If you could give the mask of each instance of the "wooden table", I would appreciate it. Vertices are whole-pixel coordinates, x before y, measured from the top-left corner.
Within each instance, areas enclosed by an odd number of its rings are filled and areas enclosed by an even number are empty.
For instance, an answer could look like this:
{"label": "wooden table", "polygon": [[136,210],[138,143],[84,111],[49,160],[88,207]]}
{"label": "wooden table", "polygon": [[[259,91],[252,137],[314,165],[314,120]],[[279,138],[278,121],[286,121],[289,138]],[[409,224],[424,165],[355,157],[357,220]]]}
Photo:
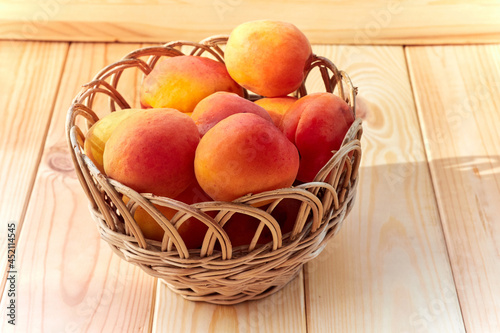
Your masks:
{"label": "wooden table", "polygon": [[[392,3],[360,1],[354,4],[318,2],[317,7],[299,1],[294,3],[222,0],[203,2],[150,1],[143,6],[132,0],[97,4],[90,1],[1,2],[0,8],[0,76],[0,222],[1,270],[9,270],[7,246],[16,241],[15,273],[3,274],[0,310],[0,331],[31,332],[392,332],[500,332],[500,7],[488,1],[478,4],[421,1]],[[293,21],[312,38],[315,53],[328,57],[348,73],[359,90],[359,116],[364,119],[363,154],[356,205],[339,233],[319,256],[305,266],[299,277],[278,293],[263,300],[232,306],[218,306],[186,301],[140,269],[118,258],[99,237],[70,160],[64,132],[65,115],[75,93],[101,69],[144,43],[105,43],[110,41],[154,43],[175,38],[196,40],[218,33],[228,33],[235,24],[263,16]],[[8,325],[11,299],[15,301],[16,326]],[[15,225],[15,237],[9,237],[9,224]]]}

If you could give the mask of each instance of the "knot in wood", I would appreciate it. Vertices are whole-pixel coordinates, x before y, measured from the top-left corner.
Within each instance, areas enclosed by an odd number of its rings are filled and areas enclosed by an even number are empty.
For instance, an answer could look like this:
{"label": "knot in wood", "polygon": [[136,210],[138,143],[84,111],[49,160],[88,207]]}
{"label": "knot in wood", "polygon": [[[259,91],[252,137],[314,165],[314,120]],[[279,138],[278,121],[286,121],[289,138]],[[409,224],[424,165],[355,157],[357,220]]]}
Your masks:
{"label": "knot in wood", "polygon": [[47,162],[48,166],[53,170],[57,172],[68,173],[74,171],[74,166],[71,157],[67,148],[59,147],[52,147],[48,153]]}

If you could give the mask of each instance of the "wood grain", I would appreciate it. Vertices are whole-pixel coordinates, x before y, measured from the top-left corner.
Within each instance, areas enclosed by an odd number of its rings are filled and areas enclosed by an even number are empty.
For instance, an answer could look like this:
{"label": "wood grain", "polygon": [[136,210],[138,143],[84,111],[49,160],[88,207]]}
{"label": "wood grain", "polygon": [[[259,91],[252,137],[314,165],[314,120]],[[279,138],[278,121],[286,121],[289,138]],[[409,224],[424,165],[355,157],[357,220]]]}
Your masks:
{"label": "wood grain", "polygon": [[[88,202],[78,182],[68,151],[64,128],[67,109],[82,84],[88,82],[98,70],[120,58],[139,45],[71,44],[49,131],[26,217],[24,229],[19,240],[17,251],[18,274],[17,279],[17,332],[128,332],[148,332],[152,298],[156,281],[138,268],[119,259],[100,237],[88,211]],[[4,299],[0,312],[1,318],[6,318],[6,308]],[[2,320],[0,331],[7,328],[6,321]],[[52,101],[48,101],[43,107],[52,108]],[[132,97],[135,91],[129,91]]]}
{"label": "wood grain", "polygon": [[418,112],[428,153],[430,168],[458,292],[467,332],[500,332],[500,226],[498,217],[500,213],[500,126],[500,61],[500,45],[485,46],[437,47],[413,47],[407,49],[407,56],[417,103]]}
{"label": "wood grain", "polygon": [[0,113],[2,120],[0,124],[0,187],[1,191],[0,210],[0,248],[2,249],[0,259],[0,269],[2,278],[1,287],[5,282],[3,274],[6,267],[7,253],[7,225],[15,222],[17,233],[21,231],[26,208],[33,184],[50,120],[53,104],[60,80],[68,47],[66,43],[16,42],[0,42]]}
{"label": "wood grain", "polygon": [[429,0],[407,1],[360,0],[353,2],[339,1],[307,1],[215,0],[196,1],[158,0],[138,1],[130,0],[102,1],[88,0],[16,1],[0,0],[0,38],[13,39],[57,40],[76,41],[165,42],[171,40],[184,39],[196,41],[215,34],[227,34],[238,24],[246,21],[265,18],[288,21],[294,23],[303,30],[313,43],[359,44],[425,44],[460,43],[490,43],[500,40],[500,6],[495,1],[487,0],[479,2],[457,1],[433,1]]}
{"label": "wood grain", "polygon": [[356,204],[337,237],[332,240],[320,256],[305,266],[305,289],[309,332],[465,332],[458,301],[427,164],[402,47],[367,47],[325,46],[315,51],[334,61],[339,68],[346,70],[359,90],[358,116],[364,119],[363,152]]}
{"label": "wood grain", "polygon": [[293,280],[280,291],[264,299],[228,306],[214,305],[205,303],[188,301],[170,291],[164,283],[159,282],[154,317],[153,331],[157,332],[180,333],[197,333],[252,332],[256,333],[265,332],[298,332],[303,333],[312,331],[306,331],[306,323],[304,303],[303,273]]}

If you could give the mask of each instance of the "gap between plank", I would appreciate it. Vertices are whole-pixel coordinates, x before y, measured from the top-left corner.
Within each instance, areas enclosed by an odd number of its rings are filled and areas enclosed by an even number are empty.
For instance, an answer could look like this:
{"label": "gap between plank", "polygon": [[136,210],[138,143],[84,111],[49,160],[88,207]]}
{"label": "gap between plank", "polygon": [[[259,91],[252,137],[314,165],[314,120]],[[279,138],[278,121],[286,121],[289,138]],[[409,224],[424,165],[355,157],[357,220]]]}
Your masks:
{"label": "gap between plank", "polygon": [[148,329],[148,333],[153,333],[153,326],[155,319],[155,313],[156,303],[156,298],[158,290],[158,283],[160,283],[159,279],[155,276],[154,278],[151,303],[150,308],[150,314],[148,324],[149,325]]}
{"label": "gap between plank", "polygon": [[303,297],[304,306],[305,326],[305,332],[308,333],[309,331],[309,322],[308,309],[308,305],[310,301],[310,298],[307,292],[308,288],[307,289],[308,283],[308,282],[306,278],[306,272],[308,263],[305,263],[302,267],[302,273],[303,277],[302,278],[304,298]]}

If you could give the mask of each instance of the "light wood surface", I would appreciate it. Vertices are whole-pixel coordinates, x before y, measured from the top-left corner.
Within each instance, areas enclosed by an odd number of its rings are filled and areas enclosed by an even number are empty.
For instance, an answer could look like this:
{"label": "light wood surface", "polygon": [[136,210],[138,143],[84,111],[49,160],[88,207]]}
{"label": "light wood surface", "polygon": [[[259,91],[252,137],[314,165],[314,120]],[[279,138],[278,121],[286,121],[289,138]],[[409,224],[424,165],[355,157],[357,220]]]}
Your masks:
{"label": "light wood surface", "polygon": [[282,290],[264,299],[231,306],[216,305],[186,301],[169,290],[164,283],[159,282],[153,325],[153,332],[178,333],[188,333],[207,332],[211,333],[228,332],[279,332],[302,333],[308,332],[306,324],[303,282],[303,275],[301,274],[293,280]]}
{"label": "light wood surface", "polygon": [[[308,326],[311,332],[413,332],[421,330],[427,332],[464,332],[459,306],[436,205],[415,109],[404,54],[403,47],[339,47],[325,46],[315,51],[335,61],[339,67],[347,71],[355,85],[359,87],[358,114],[364,119],[363,154],[356,205],[338,235],[317,259],[305,266]],[[440,313],[434,313],[432,308],[435,302],[447,303]],[[427,322],[420,309],[431,311],[432,320]]]}
{"label": "light wood surface", "polygon": [[408,48],[407,52],[418,111],[427,148],[429,164],[436,195],[465,324],[468,332],[500,332],[500,324],[500,183],[500,45],[484,46],[446,47],[424,47]]}
{"label": "light wood surface", "polygon": [[[89,215],[88,202],[78,182],[68,151],[64,127],[67,110],[72,99],[83,83],[90,81],[94,74],[107,64],[118,60],[130,50],[139,45],[72,44],[67,55],[64,73],[57,96],[43,104],[46,108],[54,110],[40,165],[36,177],[34,188],[17,248],[17,305],[18,317],[15,332],[134,332],[147,331],[149,322],[155,279],[145,274],[142,270],[119,259],[100,238],[95,225]],[[6,318],[6,297],[2,297],[0,318]],[[10,328],[3,319],[0,323],[0,331]],[[45,59],[51,57],[39,52],[38,57]],[[31,47],[32,43],[22,43],[27,47]],[[65,63],[63,57],[59,63]]]}
{"label": "light wood surface", "polygon": [[[68,155],[64,134],[64,123],[67,109],[80,85],[89,81],[98,70],[136,48],[138,44],[3,42],[1,48],[0,108],[5,119],[0,128],[2,207],[24,221],[17,246],[17,326],[7,325],[6,306],[10,299],[4,290],[0,304],[0,331],[31,332],[310,332],[498,332],[500,311],[498,213],[500,159],[498,142],[500,85],[499,46],[408,47],[398,46],[314,46],[315,52],[328,57],[348,72],[359,90],[358,115],[364,119],[363,152],[359,190],[354,208],[338,235],[332,239],[322,254],[304,268],[303,272],[280,292],[264,300],[232,306],[218,306],[186,301],[137,268],[119,259],[99,237]],[[30,96],[44,96],[41,104],[32,103]],[[136,90],[125,93],[130,99],[137,100]],[[309,85],[310,91],[321,89],[316,81]],[[10,191],[22,193],[19,197],[3,196]],[[21,126],[31,128],[30,132],[14,131]],[[3,79],[17,76],[22,78],[12,83]],[[2,250],[2,265],[4,270],[6,256]],[[0,233],[5,247],[5,228]],[[30,76],[20,75],[28,67]],[[11,66],[2,59],[14,60]],[[26,105],[22,112],[13,112]],[[131,76],[122,79],[139,80]]]}
{"label": "light wood surface", "polygon": [[432,1],[428,0],[406,1],[361,0],[357,1],[321,1],[313,2],[306,0],[295,1],[223,0],[182,1],[170,0],[122,0],[104,1],[86,0],[18,1],[0,0],[0,38],[13,39],[82,41],[161,42],[180,39],[197,41],[214,34],[228,34],[235,25],[246,21],[265,18],[289,21],[301,28],[313,43],[374,44],[431,44],[454,43],[491,43],[500,40],[500,7],[497,2],[490,0],[472,2],[468,1]]}
{"label": "light wood surface", "polygon": [[2,255],[7,247],[7,224],[15,223],[17,232],[21,232],[22,224],[40,159],[51,116],[53,103],[55,98],[63,69],[68,47],[66,43],[16,43],[4,41],[0,43],[0,113],[2,121],[0,123],[0,217],[0,246],[2,253],[0,260],[0,265],[2,280],[0,284],[3,289],[4,281],[3,274],[7,260],[7,255]]}

